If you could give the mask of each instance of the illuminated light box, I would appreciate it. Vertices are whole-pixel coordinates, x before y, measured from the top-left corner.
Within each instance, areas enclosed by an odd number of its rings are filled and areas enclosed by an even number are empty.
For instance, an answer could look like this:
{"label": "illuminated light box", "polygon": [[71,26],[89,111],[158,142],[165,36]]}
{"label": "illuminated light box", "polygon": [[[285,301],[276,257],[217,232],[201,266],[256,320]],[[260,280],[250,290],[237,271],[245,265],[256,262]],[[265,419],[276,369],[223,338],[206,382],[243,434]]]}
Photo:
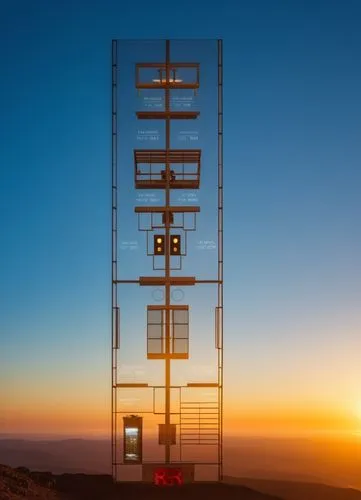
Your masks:
{"label": "illuminated light box", "polygon": [[123,441],[124,445],[123,454],[123,462],[126,464],[140,464],[142,461],[142,427],[143,421],[142,417],[131,415],[132,416],[123,417],[124,425],[124,437]]}
{"label": "illuminated light box", "polygon": [[194,482],[194,472],[195,468],[194,464],[174,463],[169,464],[159,463],[153,463],[151,464],[143,464],[142,469],[142,478],[143,482],[153,483],[158,486],[179,486],[183,484],[188,484]]}

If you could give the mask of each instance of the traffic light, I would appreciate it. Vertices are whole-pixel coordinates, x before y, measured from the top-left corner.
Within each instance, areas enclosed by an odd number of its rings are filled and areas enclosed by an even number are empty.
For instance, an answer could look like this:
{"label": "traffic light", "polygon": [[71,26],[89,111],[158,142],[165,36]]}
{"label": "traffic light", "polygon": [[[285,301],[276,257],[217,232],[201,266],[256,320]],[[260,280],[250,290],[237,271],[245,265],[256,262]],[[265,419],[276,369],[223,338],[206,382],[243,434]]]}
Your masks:
{"label": "traffic light", "polygon": [[154,235],[154,255],[164,255],[165,253],[165,236],[163,235]]}
{"label": "traffic light", "polygon": [[181,253],[181,239],[180,235],[171,235],[170,238],[170,254],[173,255],[180,255]]}

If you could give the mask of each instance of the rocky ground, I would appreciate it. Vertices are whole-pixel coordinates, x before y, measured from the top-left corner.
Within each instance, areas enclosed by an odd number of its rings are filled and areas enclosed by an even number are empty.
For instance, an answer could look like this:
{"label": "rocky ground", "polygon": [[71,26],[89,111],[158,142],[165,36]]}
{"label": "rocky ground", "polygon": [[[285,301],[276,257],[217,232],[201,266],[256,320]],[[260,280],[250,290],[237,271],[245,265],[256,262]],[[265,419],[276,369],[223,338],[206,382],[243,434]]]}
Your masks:
{"label": "rocky ground", "polygon": [[54,500],[62,497],[54,490],[54,482],[48,472],[48,476],[44,475],[40,482],[37,477],[32,477],[30,471],[24,468],[14,469],[4,465],[0,465],[0,500],[36,500]]}

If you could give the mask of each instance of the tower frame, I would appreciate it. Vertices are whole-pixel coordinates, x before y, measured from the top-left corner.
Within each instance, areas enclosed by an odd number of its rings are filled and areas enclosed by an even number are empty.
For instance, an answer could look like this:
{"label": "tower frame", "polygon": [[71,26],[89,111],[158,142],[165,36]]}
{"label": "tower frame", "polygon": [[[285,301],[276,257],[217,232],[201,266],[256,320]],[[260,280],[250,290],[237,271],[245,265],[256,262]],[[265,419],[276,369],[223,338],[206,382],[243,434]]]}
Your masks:
{"label": "tower frame", "polygon": [[[121,434],[119,430],[119,416],[128,412],[119,410],[118,392],[123,388],[148,388],[152,390],[154,402],[156,389],[163,389],[165,396],[164,424],[161,424],[164,438],[164,465],[187,463],[182,461],[182,438],[180,444],[180,460],[172,462],[171,457],[172,435],[171,389],[179,390],[180,404],[179,417],[181,422],[182,414],[182,403],[186,410],[193,409],[192,402],[182,402],[182,388],[212,387],[217,389],[217,405],[215,409],[217,413],[217,462],[197,462],[197,465],[218,465],[218,481],[223,480],[223,272],[223,47],[222,40],[217,40],[217,90],[217,165],[218,189],[217,203],[218,268],[216,279],[199,280],[194,277],[176,277],[171,274],[170,240],[174,213],[199,212],[199,207],[179,206],[171,206],[170,194],[172,189],[199,188],[200,170],[200,150],[176,150],[171,148],[170,137],[172,119],[198,119],[199,112],[171,111],[170,94],[172,89],[181,88],[198,89],[200,71],[198,63],[171,63],[171,40],[165,40],[165,61],[161,63],[139,63],[136,67],[136,86],[138,90],[160,88],[164,90],[165,108],[163,112],[155,111],[137,111],[138,120],[161,119],[165,121],[165,150],[134,150],[135,169],[134,180],[137,189],[165,189],[165,204],[161,207],[135,207],[135,213],[162,214],[165,243],[164,261],[165,259],[164,275],[157,277],[142,277],[130,280],[120,280],[118,274],[119,265],[118,250],[118,106],[118,40],[112,40],[112,96],[111,208],[111,451],[112,474],[114,481],[118,481],[118,466],[125,463],[119,461],[117,452]],[[118,288],[120,284],[147,286],[164,286],[165,294],[165,301],[161,308],[164,312],[164,351],[152,359],[164,359],[164,386],[151,386],[146,383],[119,383],[118,366],[118,352],[120,348],[120,306],[118,298]],[[217,382],[197,383],[189,383],[185,386],[173,386],[171,382],[171,359],[188,359],[174,352],[174,336],[170,330],[174,327],[172,318],[177,307],[171,304],[171,286],[201,285],[206,283],[215,285],[217,289],[217,305],[215,309],[215,347],[217,351]],[[163,163],[165,167],[160,178],[143,180],[139,177],[137,166],[145,157],[149,157],[149,163]],[[193,180],[177,179],[171,168],[171,164],[189,160],[197,163],[197,171]],[[180,67],[196,68],[197,79],[193,84],[177,82],[174,71]],[[139,73],[142,67],[153,66],[159,70],[159,81],[149,83],[139,82]],[[198,435],[199,444],[212,444],[203,442]],[[153,414],[158,414],[153,403]]]}

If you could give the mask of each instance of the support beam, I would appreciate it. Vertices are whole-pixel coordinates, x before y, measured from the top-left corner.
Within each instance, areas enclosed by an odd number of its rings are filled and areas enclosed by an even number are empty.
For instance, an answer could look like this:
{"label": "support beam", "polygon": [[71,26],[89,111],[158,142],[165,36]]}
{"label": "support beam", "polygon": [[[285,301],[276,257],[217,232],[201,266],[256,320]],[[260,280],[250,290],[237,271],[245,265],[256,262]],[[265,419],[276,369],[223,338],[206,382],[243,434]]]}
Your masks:
{"label": "support beam", "polygon": [[113,387],[122,388],[145,388],[149,387],[149,384],[147,383],[118,383]]}
{"label": "support beam", "polygon": [[173,111],[170,110],[166,111],[140,111],[136,113],[138,119],[168,119],[166,120],[173,119],[195,119],[199,116],[199,112],[195,111]]}
{"label": "support beam", "polygon": [[195,284],[195,277],[182,277],[168,276],[170,277],[162,276],[159,277],[140,277],[139,282],[140,286],[166,286],[164,285],[173,286],[191,286]]}
{"label": "support beam", "polygon": [[135,213],[163,213],[167,212],[178,213],[196,213],[200,212],[200,207],[196,206],[166,206],[162,207],[152,206],[139,206],[134,208]]}

